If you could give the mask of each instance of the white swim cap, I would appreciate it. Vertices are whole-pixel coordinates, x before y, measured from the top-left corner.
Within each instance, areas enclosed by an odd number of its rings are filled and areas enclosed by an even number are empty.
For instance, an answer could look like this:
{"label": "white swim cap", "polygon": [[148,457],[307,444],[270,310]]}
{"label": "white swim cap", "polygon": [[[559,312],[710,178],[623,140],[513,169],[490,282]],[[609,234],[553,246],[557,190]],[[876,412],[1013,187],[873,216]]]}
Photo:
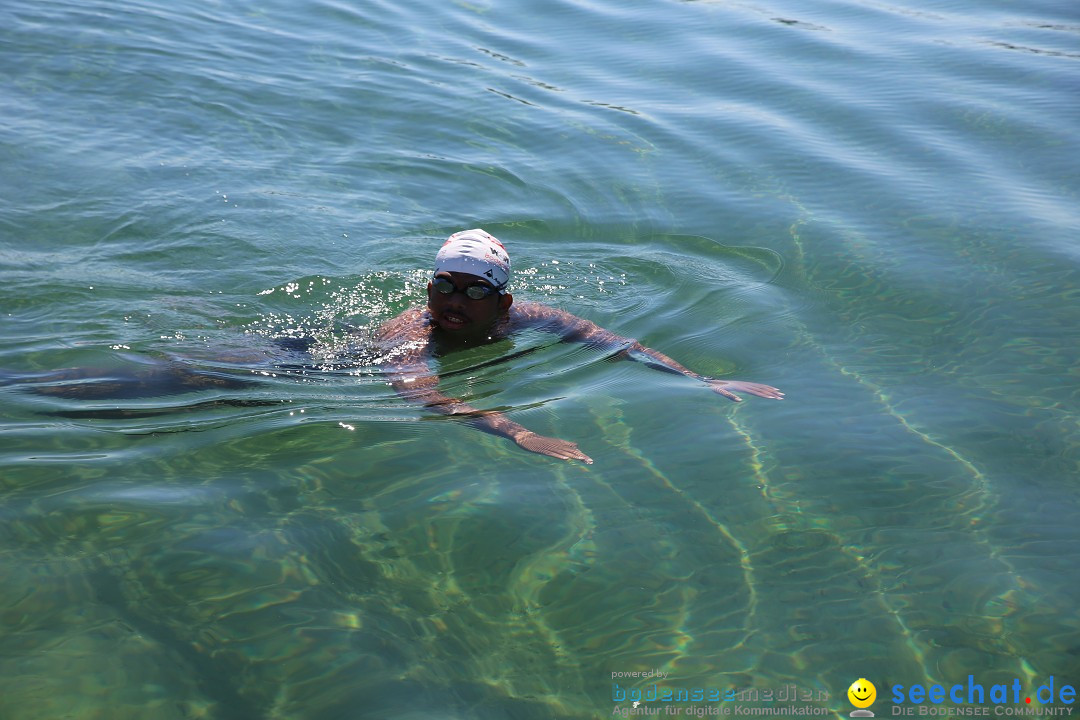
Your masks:
{"label": "white swim cap", "polygon": [[479,228],[456,233],[450,236],[436,255],[434,274],[441,272],[459,272],[486,278],[502,294],[506,294],[506,288],[510,275],[510,258],[503,244],[493,236]]}

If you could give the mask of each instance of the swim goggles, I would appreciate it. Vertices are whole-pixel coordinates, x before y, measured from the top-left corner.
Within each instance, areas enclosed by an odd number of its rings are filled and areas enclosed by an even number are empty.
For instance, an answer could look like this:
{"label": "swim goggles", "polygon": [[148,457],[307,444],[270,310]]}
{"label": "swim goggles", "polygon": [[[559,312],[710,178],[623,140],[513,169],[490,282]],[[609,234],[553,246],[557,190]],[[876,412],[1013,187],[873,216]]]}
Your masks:
{"label": "swim goggles", "polygon": [[486,284],[477,282],[469,285],[462,289],[457,288],[453,282],[447,278],[443,277],[436,277],[432,279],[432,286],[438,292],[444,295],[451,295],[456,292],[462,292],[472,300],[482,300],[499,291],[495,288]]}

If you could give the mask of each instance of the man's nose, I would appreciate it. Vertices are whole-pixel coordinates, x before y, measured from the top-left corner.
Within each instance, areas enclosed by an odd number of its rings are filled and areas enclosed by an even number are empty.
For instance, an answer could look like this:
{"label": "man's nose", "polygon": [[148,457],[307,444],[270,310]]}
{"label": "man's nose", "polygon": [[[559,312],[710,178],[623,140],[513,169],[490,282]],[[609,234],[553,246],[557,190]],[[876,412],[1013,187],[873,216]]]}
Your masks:
{"label": "man's nose", "polygon": [[463,310],[465,307],[465,294],[456,291],[445,298],[445,305],[448,309]]}

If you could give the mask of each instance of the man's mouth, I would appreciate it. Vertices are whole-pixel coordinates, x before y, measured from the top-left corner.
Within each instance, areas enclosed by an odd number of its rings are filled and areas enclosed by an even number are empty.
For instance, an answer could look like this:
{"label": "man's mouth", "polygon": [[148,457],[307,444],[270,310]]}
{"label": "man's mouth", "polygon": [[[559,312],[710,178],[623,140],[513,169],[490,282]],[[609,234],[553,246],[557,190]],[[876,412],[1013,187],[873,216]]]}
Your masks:
{"label": "man's mouth", "polygon": [[453,312],[444,312],[442,315],[442,326],[446,329],[458,329],[464,327],[469,321],[467,317]]}

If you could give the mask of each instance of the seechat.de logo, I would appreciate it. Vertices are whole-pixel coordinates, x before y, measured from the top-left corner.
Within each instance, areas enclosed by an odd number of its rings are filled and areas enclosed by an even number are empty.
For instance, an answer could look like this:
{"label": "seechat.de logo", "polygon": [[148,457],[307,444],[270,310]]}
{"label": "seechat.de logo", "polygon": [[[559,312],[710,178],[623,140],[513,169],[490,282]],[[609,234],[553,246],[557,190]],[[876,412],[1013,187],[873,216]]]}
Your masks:
{"label": "seechat.de logo", "polygon": [[860,678],[853,683],[848,689],[847,693],[849,700],[856,709],[850,713],[850,717],[856,718],[863,717],[874,717],[874,713],[868,709],[874,702],[876,698],[876,688],[872,683],[864,678]]}

